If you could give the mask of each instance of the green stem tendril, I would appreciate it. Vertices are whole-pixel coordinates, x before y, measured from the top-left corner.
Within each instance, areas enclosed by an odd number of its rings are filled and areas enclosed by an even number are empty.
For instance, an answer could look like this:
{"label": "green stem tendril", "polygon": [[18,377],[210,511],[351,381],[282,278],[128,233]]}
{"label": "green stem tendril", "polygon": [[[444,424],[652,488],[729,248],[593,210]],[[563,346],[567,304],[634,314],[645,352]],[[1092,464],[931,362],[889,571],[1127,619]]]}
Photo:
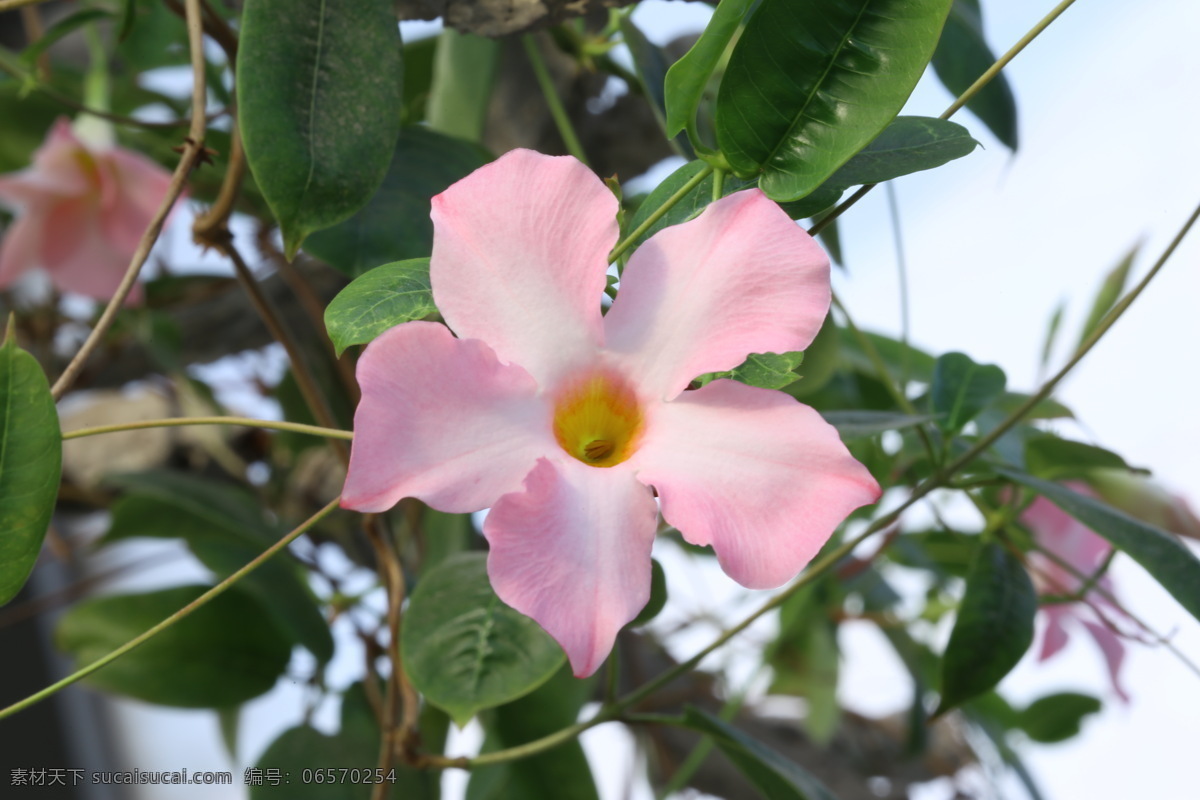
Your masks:
{"label": "green stem tendril", "polygon": [[521,40],[526,53],[540,88],[544,96],[557,129],[569,153],[584,164],[588,164],[587,158],[566,111],[557,93],[551,76],[543,60],[535,39],[530,35],[524,35]]}
{"label": "green stem tendril", "polygon": [[337,439],[352,440],[353,432],[299,423],[230,416],[205,416],[149,420],[92,427],[62,433],[63,441],[67,440],[103,434],[144,429],[204,425],[231,425],[278,430]]}
{"label": "green stem tendril", "polygon": [[260,566],[337,508],[341,498],[335,499],[254,559],[181,609],[120,647],[55,683],[7,707],[0,710],[0,719],[10,716],[52,695],[121,657],[194,612],[231,587],[247,574]]}
{"label": "green stem tendril", "polygon": [[715,171],[711,165],[707,165],[702,170],[690,179],[612,250],[608,259],[610,264],[615,262],[641,238],[644,234],[684,197],[699,185],[706,178]]}

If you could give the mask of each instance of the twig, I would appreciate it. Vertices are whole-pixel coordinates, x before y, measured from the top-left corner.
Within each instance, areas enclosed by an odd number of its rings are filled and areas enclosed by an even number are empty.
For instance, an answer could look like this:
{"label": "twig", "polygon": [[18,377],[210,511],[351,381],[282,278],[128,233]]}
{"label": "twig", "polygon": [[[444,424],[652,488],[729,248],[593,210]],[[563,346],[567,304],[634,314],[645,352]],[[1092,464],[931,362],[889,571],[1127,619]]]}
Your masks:
{"label": "twig", "polygon": [[[300,392],[313,415],[323,427],[336,429],[337,422],[295,340],[261,289],[230,237],[230,239],[215,246],[232,261],[240,281],[247,292],[257,312],[274,337],[284,348],[292,365],[293,374]],[[330,443],[343,463],[348,463],[349,455],[345,446],[339,441],[331,439]]]}

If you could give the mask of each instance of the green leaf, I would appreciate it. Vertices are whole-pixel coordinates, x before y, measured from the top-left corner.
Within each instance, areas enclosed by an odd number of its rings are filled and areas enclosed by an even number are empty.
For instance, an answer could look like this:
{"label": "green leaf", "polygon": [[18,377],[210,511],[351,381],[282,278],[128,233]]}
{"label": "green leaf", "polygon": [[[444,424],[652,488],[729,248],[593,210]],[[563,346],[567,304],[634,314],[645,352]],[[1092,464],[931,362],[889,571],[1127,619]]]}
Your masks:
{"label": "green leaf", "polygon": [[[503,800],[543,798],[558,800],[597,800],[598,794],[588,762],[578,738],[551,749],[520,759],[473,770],[465,800]],[[564,665],[544,684],[535,691],[488,714],[485,725],[487,734],[481,753],[522,745],[553,733],[577,721],[580,709],[594,691],[595,679],[575,679],[568,665]]]}
{"label": "green leaf", "polygon": [[936,168],[971,153],[979,144],[964,127],[956,123],[935,118],[911,116],[902,116],[896,118],[869,144],[851,158],[826,181],[824,186],[842,190],[853,186],[879,183],[917,172]]}
{"label": "green leaf", "polygon": [[[239,704],[270,690],[286,668],[291,652],[290,643],[256,600],[233,587],[122,657],[94,673],[87,680],[98,688],[162,705],[198,708],[220,708]],[[111,652],[198,598],[209,586],[183,586],[143,594],[110,596],[84,602],[69,610],[60,621],[56,634],[59,647],[71,654],[79,665],[87,664]]]}
{"label": "green leaf", "polygon": [[384,265],[366,272],[341,291],[326,308],[325,323],[330,337],[339,355],[349,346],[369,342],[388,329],[404,322],[415,320],[437,313],[430,286],[428,258],[419,258]]}
{"label": "green leaf", "polygon": [[[256,766],[263,773],[264,783],[250,786],[249,800],[370,800],[375,784],[380,738],[379,727],[362,683],[355,683],[343,694],[340,729],[335,735],[327,735],[306,724],[289,729],[272,742],[257,761]],[[389,785],[386,797],[396,800],[436,800],[439,796],[439,776],[436,772],[410,770],[397,766],[379,776]],[[276,773],[280,781],[276,784],[267,776]]]}
{"label": "green leaf", "polygon": [[1108,450],[1083,443],[1060,438],[1051,434],[1040,434],[1029,437],[1025,443],[1025,464],[1029,473],[1047,480],[1084,479],[1093,469],[1112,468],[1128,470],[1129,466],[1120,456]]}
{"label": "green leaf", "polygon": [[1098,500],[1079,494],[1059,484],[1046,481],[1015,470],[997,468],[996,472],[1037,492],[1131,557],[1145,569],[1193,616],[1200,620],[1200,560],[1186,547],[1160,528],[1135,519]]}
{"label": "green leaf", "polygon": [[495,594],[488,582],[485,553],[464,553],[450,557],[428,572],[416,587],[407,610],[401,638],[402,655],[412,684],[433,704],[447,711],[461,728],[479,711],[517,699],[543,684],[565,660],[561,648],[535,622],[506,605]]}
{"label": "green leaf", "polygon": [[1056,306],[1047,325],[1039,362],[1039,370],[1044,371],[1048,365],[1061,327],[1062,320],[1065,310],[1065,303],[1061,302]]}
{"label": "green leaf", "polygon": [[751,386],[770,389],[780,389],[796,381],[799,377],[793,370],[803,362],[804,352],[795,351],[781,354],[773,353],[758,353],[749,355],[742,364],[729,371],[707,374],[698,380],[703,385],[717,379],[732,379]]}
{"label": "green leaf", "polygon": [[941,417],[940,423],[945,430],[955,432],[960,430],[999,396],[1004,392],[1006,381],[1005,373],[998,366],[978,364],[963,353],[950,353],[939,357],[934,372],[931,393],[932,410]]}
{"label": "green leaf", "polygon": [[665,80],[666,134],[673,138],[693,123],[707,84],[733,36],[754,0],[724,0],[716,5],[711,19],[699,38],[687,53],[668,69]]}
{"label": "green leaf", "polygon": [[[137,537],[182,539],[197,559],[219,578],[227,577],[255,558],[284,534],[286,529],[265,519],[256,499],[238,488],[179,473],[160,471],[115,477],[111,482],[130,490],[113,504],[111,527],[105,538],[108,542]],[[292,640],[309,649],[321,664],[331,660],[335,644],[313,593],[297,565],[281,555],[271,559],[243,579],[238,585],[260,602]]]}
{"label": "green leaf", "polygon": [[[892,376],[907,374],[910,379],[926,383],[933,383],[937,360],[929,354],[899,340],[883,335],[864,331],[863,333],[883,360]],[[842,330],[842,350],[853,368],[866,375],[876,377],[877,369],[852,331],[848,328]]]}
{"label": "green leaf", "polygon": [[888,551],[889,557],[893,562],[916,568],[931,569],[954,576],[965,577],[972,564],[978,541],[977,537],[940,529],[926,531],[908,532],[898,537]]}
{"label": "green leaf", "polygon": [[638,627],[646,624],[658,615],[665,606],[668,596],[664,570],[657,559],[652,559],[651,582],[651,588],[650,597],[646,604],[636,617],[628,624],[632,627]]}
{"label": "green leaf", "polygon": [[685,711],[685,725],[712,737],[724,754],[740,769],[769,800],[837,800],[835,795],[803,768],[706,711],[689,706]]}
{"label": "green leaf", "polygon": [[34,357],[17,346],[12,316],[0,354],[0,605],[7,603],[20,591],[34,566],[50,523],[61,477],[62,445],[57,410],[44,372]]}
{"label": "green leaf", "polygon": [[1102,704],[1097,698],[1079,693],[1066,692],[1046,696],[1038,699],[1017,715],[1017,725],[1033,740],[1042,743],[1055,743],[1071,738],[1080,732],[1083,718],[1100,711]]}
{"label": "green leaf", "polygon": [[[184,20],[170,11],[165,4],[156,0],[132,0],[133,9],[126,8],[123,12],[122,30],[117,51],[122,61],[135,72],[142,72],[159,67],[185,63],[188,59],[187,34]],[[128,19],[132,13],[133,21]]]}
{"label": "green leaf", "polygon": [[735,172],[743,176],[761,174],[760,186],[771,199],[791,202],[815,190],[845,162],[874,139],[898,113],[931,58],[950,6],[950,0],[811,0],[800,4],[791,0],[762,0],[733,51],[718,93],[717,128],[719,146]]}
{"label": "green leaf", "polygon": [[403,129],[395,145],[391,165],[382,184],[366,205],[351,217],[325,230],[314,233],[305,242],[304,249],[353,278],[383,264],[428,256],[432,248],[433,229],[430,217],[430,200],[435,196],[488,161],[488,156],[480,147],[419,127]]}
{"label": "green leaf", "polygon": [[[814,217],[836,204],[846,189],[856,185],[883,182],[915,172],[937,167],[970,153],[978,144],[961,125],[947,121],[921,117],[897,117],[880,135],[843,165],[810,194],[797,201],[781,203],[781,208],[794,219]],[[679,168],[655,188],[639,205],[627,227],[627,232],[637,228],[670,197],[707,166],[704,161],[694,160]],[[663,228],[695,218],[712,200],[713,177],[709,176],[702,181],[638,238],[638,245]],[[722,191],[724,196],[751,187],[754,182],[727,175]]]}
{"label": "green leaf", "polygon": [[[985,39],[978,0],[955,0],[931,62],[938,77],[950,92],[956,96],[966,91],[996,60]],[[980,119],[1004,145],[1015,151],[1018,145],[1017,110],[1012,91],[1002,71],[997,75],[967,103],[966,107]]]}
{"label": "green leaf", "polygon": [[994,687],[1016,664],[1032,642],[1038,596],[1023,565],[1000,543],[991,541],[982,544],[968,573],[966,590],[943,658],[941,700],[936,716]]}
{"label": "green leaf", "polygon": [[343,221],[365,205],[383,181],[398,134],[403,85],[401,47],[392,0],[247,0],[242,17],[237,76],[239,116],[247,160],[257,183],[281,227],[287,256],[293,257],[308,234]]}
{"label": "green leaf", "polygon": [[890,430],[900,430],[917,426],[935,419],[932,415],[909,415],[895,412],[863,410],[846,410],[821,412],[824,419],[838,430],[839,436],[844,439],[864,438],[877,435]]}
{"label": "green leaf", "polygon": [[[427,105],[427,122],[432,130],[473,142],[481,141],[489,102],[496,76],[500,49],[499,41],[480,36],[464,34],[447,27],[439,36],[434,57],[432,78]],[[420,162],[415,161],[409,166],[418,166]]]}
{"label": "green leaf", "polygon": [[62,111],[61,106],[42,92],[36,92],[26,97],[21,96],[22,84],[17,80],[0,81],[0,119],[4,119],[4,135],[0,137],[0,173],[10,172],[30,166],[33,154],[45,139],[47,132]]}
{"label": "green leaf", "polygon": [[1140,248],[1140,243],[1130,249],[1105,277],[1094,299],[1092,307],[1080,333],[1079,344],[1083,343],[1096,329],[1104,318],[1121,297],[1127,284],[1128,276]]}

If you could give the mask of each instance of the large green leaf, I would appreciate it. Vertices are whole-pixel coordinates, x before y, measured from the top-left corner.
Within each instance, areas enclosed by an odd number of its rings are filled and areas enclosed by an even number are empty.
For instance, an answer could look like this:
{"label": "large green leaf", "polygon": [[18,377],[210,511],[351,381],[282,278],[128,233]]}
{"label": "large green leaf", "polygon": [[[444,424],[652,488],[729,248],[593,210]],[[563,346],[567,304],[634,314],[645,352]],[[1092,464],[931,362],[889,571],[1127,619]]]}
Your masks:
{"label": "large green leaf", "polygon": [[389,328],[401,323],[422,318],[437,312],[430,285],[428,258],[419,258],[380,266],[365,273],[340,292],[325,310],[325,322],[329,335],[339,354],[351,345],[367,343]]}
{"label": "large green leaf", "polygon": [[24,584],[36,561],[49,525],[61,475],[62,446],[58,416],[45,374],[36,359],[18,347],[11,323],[0,353],[0,604],[6,603],[16,595]]}
{"label": "large green leaf", "polygon": [[416,587],[407,610],[401,638],[403,660],[413,685],[432,703],[448,712],[460,727],[478,712],[517,699],[543,684],[563,662],[565,657],[560,647],[535,622],[506,605],[496,596],[488,580],[485,553],[465,553],[451,556],[429,571]]}
{"label": "large green leaf", "polygon": [[803,768],[706,711],[689,706],[685,712],[685,721],[688,726],[710,736],[722,751],[758,788],[768,800],[838,800],[834,794]]}
{"label": "large green leaf", "polygon": [[[509,800],[515,798],[553,798],[557,800],[597,800],[598,794],[588,761],[577,738],[553,748],[521,759],[473,770],[465,800]],[[580,709],[594,691],[595,679],[581,680],[574,678],[568,665],[564,665],[544,684],[535,691],[486,715],[485,727],[487,735],[481,752],[485,753],[530,742],[552,733],[576,722]]]}
{"label": "large green leaf", "polygon": [[940,424],[948,431],[954,432],[960,430],[1004,392],[1006,381],[1005,373],[996,365],[980,365],[963,353],[950,353],[939,357],[934,372],[931,393],[932,410],[940,416]]}
{"label": "large green leaf", "polygon": [[1000,474],[1037,492],[1133,558],[1145,569],[1193,616],[1200,620],[1200,560],[1186,547],[1165,531],[1129,516],[1096,499],[1082,495],[1063,486],[1013,470],[1001,468],[996,470]]}
{"label": "large green leaf", "polygon": [[439,775],[432,771],[417,771],[396,766],[383,773],[376,772],[381,735],[378,722],[372,710],[362,683],[355,683],[342,696],[341,724],[337,734],[327,735],[306,724],[289,729],[272,742],[258,759],[256,767],[263,780],[250,786],[249,800],[370,800],[377,783],[384,783],[389,787],[385,796],[397,800],[436,800],[439,796]]}
{"label": "large green leaf", "polygon": [[[286,532],[284,528],[267,520],[255,499],[240,489],[187,475],[162,471],[121,476],[112,481],[130,491],[112,506],[112,522],[106,541],[137,537],[182,539],[198,560],[223,579],[254,559]],[[243,579],[239,585],[261,603],[293,640],[310,650],[322,664],[332,658],[334,646],[330,630],[301,571],[282,554],[271,559]]]}
{"label": "large green leaf", "polygon": [[[858,185],[879,183],[920,171],[936,168],[972,152],[979,145],[962,126],[948,121],[930,118],[905,116],[894,119],[881,134],[839,168],[811,193],[798,201],[781,203],[781,207],[794,219],[813,217],[836,204],[846,189]],[[697,160],[684,165],[665,179],[638,207],[628,226],[631,231],[642,223],[670,197],[705,167],[704,162]],[[685,221],[695,216],[712,201],[712,177],[707,177],[688,193],[637,240],[639,244],[662,228]],[[723,196],[752,186],[753,181],[726,176]]]}
{"label": "large green leaf", "polygon": [[798,200],[816,189],[846,161],[873,140],[898,113],[931,58],[952,0],[762,0],[733,51],[718,94],[717,129],[719,146],[734,170],[742,176],[761,175],[760,186],[769,197],[782,201]]}
{"label": "large green leaf", "polygon": [[305,249],[351,277],[355,277],[383,264],[428,256],[432,246],[433,229],[430,214],[430,199],[487,162],[488,156],[480,147],[419,127],[408,127],[401,132],[385,179],[368,203],[353,216],[325,230],[314,233],[305,241]]}
{"label": "large green leaf", "polygon": [[689,51],[668,69],[665,78],[666,127],[668,136],[675,136],[693,123],[707,84],[738,27],[754,0],[723,0],[715,8],[711,19],[699,38]]}
{"label": "large green leaf", "polygon": [[247,0],[242,17],[237,74],[239,117],[247,159],[257,183],[282,229],[287,256],[292,257],[308,234],[340,222],[364,206],[384,179],[398,133],[402,95],[402,61],[399,34],[391,0]]}
{"label": "large green leaf", "polygon": [[1000,543],[991,541],[982,544],[968,572],[966,590],[943,658],[941,701],[937,713],[941,713],[992,688],[1015,666],[1032,642],[1038,596],[1023,565]]}
{"label": "large green leaf", "polygon": [[[936,74],[949,91],[957,96],[967,90],[996,60],[985,39],[978,0],[955,0],[952,6],[932,61]],[[1017,108],[1005,74],[1000,72],[968,102],[967,108],[983,121],[997,138],[1013,151],[1018,145]]]}
{"label": "large green leaf", "polygon": [[[99,688],[162,705],[203,708],[222,708],[238,704],[269,691],[288,664],[292,645],[257,601],[237,588],[229,589],[135,649],[91,675],[87,680]],[[57,643],[82,666],[108,654],[198,598],[209,586],[184,586],[142,594],[103,597],[78,604],[64,615],[57,630]]]}

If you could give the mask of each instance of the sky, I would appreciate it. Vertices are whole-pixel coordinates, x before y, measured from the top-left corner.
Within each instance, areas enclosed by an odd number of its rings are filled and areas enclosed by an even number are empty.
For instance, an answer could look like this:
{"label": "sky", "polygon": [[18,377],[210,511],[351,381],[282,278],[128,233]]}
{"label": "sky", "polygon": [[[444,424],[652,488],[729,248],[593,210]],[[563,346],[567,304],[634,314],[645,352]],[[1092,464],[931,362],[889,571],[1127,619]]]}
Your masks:
{"label": "sky", "polygon": [[[1051,367],[1065,359],[1101,278],[1133,244],[1143,242],[1133,275],[1139,279],[1200,200],[1199,97],[1200,61],[1191,55],[1200,25],[1200,4],[1187,0],[1080,0],[1006,70],[1017,98],[1022,148],[1014,157],[965,111],[956,116],[985,147],[941,169],[896,181],[909,281],[912,341],[936,353],[959,350],[1004,368],[1014,389],[1033,390],[1046,322],[1060,301],[1067,302],[1061,345]],[[1198,231],[1182,246],[1147,291],[1057,393],[1075,411],[1081,425],[1063,432],[1115,450],[1200,506],[1200,418],[1195,413],[1200,377],[1194,368],[1200,336],[1200,235]],[[1083,735],[1065,744],[1027,747],[1023,753],[1050,800],[1200,797],[1191,768],[1200,731],[1200,679],[1163,648],[1131,645],[1123,677],[1133,699],[1127,707],[1113,697],[1098,653],[1084,636],[1075,636],[1062,655],[1042,665],[1027,657],[1000,686],[1020,703],[1054,691],[1086,691],[1105,699],[1104,711],[1086,723]],[[899,287],[886,193],[877,190],[846,214],[841,224],[848,269],[835,277],[835,287],[861,326],[899,334]],[[162,710],[131,701],[118,701],[125,727],[139,732],[138,763],[147,769],[176,764],[194,769],[226,769],[211,714]],[[908,702],[908,686],[873,630],[848,623],[842,630],[844,704],[865,713],[891,713]],[[1112,570],[1117,594],[1196,662],[1200,660],[1200,625],[1127,558],[1117,558]],[[298,716],[301,691],[288,685],[249,706],[241,759],[248,761]],[[1053,5],[1047,0],[983,0],[988,39],[999,53],[1018,39]],[[725,608],[746,602],[720,572],[696,574],[668,564],[673,596]],[[639,10],[637,19],[654,39],[669,39],[681,18],[694,28],[704,23],[704,6],[656,1]],[[952,98],[928,76],[913,94],[905,113],[937,116]],[[585,745],[608,762],[628,751],[625,740],[601,728],[584,736]],[[608,799],[623,796],[619,770],[609,770],[601,785]],[[676,643],[685,657],[708,640],[701,636]],[[946,798],[947,786],[932,786],[918,800]],[[753,629],[739,647],[751,648],[757,640]],[[339,658],[349,665],[359,657],[352,651]],[[197,742],[196,729],[208,731],[207,741]],[[242,797],[237,791],[204,798]]]}

